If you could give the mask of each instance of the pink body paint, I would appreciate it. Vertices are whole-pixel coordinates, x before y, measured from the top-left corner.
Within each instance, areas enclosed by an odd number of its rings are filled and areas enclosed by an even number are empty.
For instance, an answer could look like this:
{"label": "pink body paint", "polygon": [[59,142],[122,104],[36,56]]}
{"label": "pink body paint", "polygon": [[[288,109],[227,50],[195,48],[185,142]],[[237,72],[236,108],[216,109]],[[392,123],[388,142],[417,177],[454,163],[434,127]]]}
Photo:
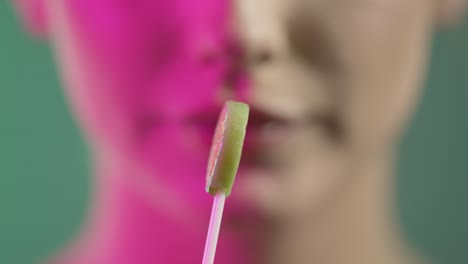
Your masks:
{"label": "pink body paint", "polygon": [[[236,65],[240,50],[229,28],[229,3],[225,0],[51,0],[47,2],[50,33],[64,79],[66,91],[77,117],[90,142],[96,158],[96,177],[92,207],[86,226],[78,240],[52,262],[65,264],[174,263],[201,263],[212,197],[204,192],[204,178],[211,138],[222,102],[218,98],[220,89],[227,86],[233,89],[237,100],[245,93],[248,82],[245,74]],[[220,239],[217,254],[218,263],[249,263],[249,239],[227,230]]]}

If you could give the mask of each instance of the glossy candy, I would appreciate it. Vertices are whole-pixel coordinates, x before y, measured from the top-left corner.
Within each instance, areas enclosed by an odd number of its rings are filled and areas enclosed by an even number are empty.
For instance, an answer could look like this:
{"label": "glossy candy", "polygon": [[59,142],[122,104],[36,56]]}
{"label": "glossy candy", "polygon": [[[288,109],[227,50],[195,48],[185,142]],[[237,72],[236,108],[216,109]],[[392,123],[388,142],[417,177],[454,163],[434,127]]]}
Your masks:
{"label": "glossy candy", "polygon": [[206,191],[213,195],[224,192],[226,197],[230,195],[240,161],[249,113],[249,107],[247,104],[233,101],[227,101],[224,105],[219,117],[214,136],[209,157],[206,182]]}

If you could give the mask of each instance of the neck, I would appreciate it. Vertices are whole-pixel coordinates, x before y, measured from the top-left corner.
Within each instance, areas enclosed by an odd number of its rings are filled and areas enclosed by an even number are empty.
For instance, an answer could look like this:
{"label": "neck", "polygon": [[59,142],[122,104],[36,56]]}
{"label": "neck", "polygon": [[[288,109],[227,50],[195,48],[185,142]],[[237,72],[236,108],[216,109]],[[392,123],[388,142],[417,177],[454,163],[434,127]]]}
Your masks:
{"label": "neck", "polygon": [[[237,237],[230,237],[229,232],[225,231],[219,242],[216,257],[217,263],[246,263],[291,264],[314,263],[353,264],[372,264],[409,263],[410,254],[403,250],[392,210],[394,201],[391,178],[393,160],[388,158],[373,158],[358,163],[358,168],[336,197],[320,211],[306,221],[291,221],[272,228],[259,242],[265,254],[261,254],[253,261],[245,248],[256,248]],[[207,216],[203,223],[184,222],[168,216],[174,214],[169,212],[160,204],[150,203],[159,199],[150,199],[129,181],[130,177],[136,177],[135,171],[121,164],[114,166],[105,163],[98,166],[95,188],[95,196],[87,226],[70,253],[65,256],[66,260],[57,262],[66,264],[85,263],[93,264],[100,263],[197,263],[201,262],[208,223],[209,212],[201,212]]]}
{"label": "neck", "polygon": [[312,221],[296,221],[285,224],[271,232],[265,251],[269,253],[262,262],[271,264],[288,263],[294,264],[301,263],[366,264],[409,263],[409,254],[403,250],[399,236],[399,232],[394,220],[393,205],[394,200],[391,179],[393,159],[385,157],[379,159],[374,158],[358,162],[359,167],[355,175],[349,175],[349,180],[342,190],[337,191],[337,196],[319,212],[314,216]]}

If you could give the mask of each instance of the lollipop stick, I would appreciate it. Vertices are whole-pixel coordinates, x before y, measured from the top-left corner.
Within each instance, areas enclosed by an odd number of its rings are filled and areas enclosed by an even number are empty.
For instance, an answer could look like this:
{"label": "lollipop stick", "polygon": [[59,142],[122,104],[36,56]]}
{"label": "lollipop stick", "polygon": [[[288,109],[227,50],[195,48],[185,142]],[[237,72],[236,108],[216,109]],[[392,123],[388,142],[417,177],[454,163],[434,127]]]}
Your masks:
{"label": "lollipop stick", "polygon": [[224,192],[220,192],[214,196],[214,199],[211,214],[209,226],[207,236],[205,247],[204,255],[202,264],[210,264],[214,263],[215,252],[218,239],[221,222],[225,201],[226,196]]}

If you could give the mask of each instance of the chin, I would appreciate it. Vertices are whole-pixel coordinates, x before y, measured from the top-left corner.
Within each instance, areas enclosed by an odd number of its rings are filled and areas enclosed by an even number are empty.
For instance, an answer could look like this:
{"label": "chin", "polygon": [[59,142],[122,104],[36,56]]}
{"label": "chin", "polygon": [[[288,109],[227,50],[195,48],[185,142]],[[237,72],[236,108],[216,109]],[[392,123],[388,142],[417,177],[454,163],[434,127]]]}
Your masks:
{"label": "chin", "polygon": [[[272,170],[256,168],[246,168],[241,166],[233,191],[231,200],[248,220],[249,215],[245,215],[245,212],[251,213],[253,218],[258,220],[259,218],[265,221],[286,221],[314,217],[340,192],[340,188],[349,180],[345,172],[348,171],[347,160],[342,155],[328,154],[324,153],[320,155],[316,154],[294,162],[294,166]],[[313,158],[316,156],[320,156],[320,158]]]}

